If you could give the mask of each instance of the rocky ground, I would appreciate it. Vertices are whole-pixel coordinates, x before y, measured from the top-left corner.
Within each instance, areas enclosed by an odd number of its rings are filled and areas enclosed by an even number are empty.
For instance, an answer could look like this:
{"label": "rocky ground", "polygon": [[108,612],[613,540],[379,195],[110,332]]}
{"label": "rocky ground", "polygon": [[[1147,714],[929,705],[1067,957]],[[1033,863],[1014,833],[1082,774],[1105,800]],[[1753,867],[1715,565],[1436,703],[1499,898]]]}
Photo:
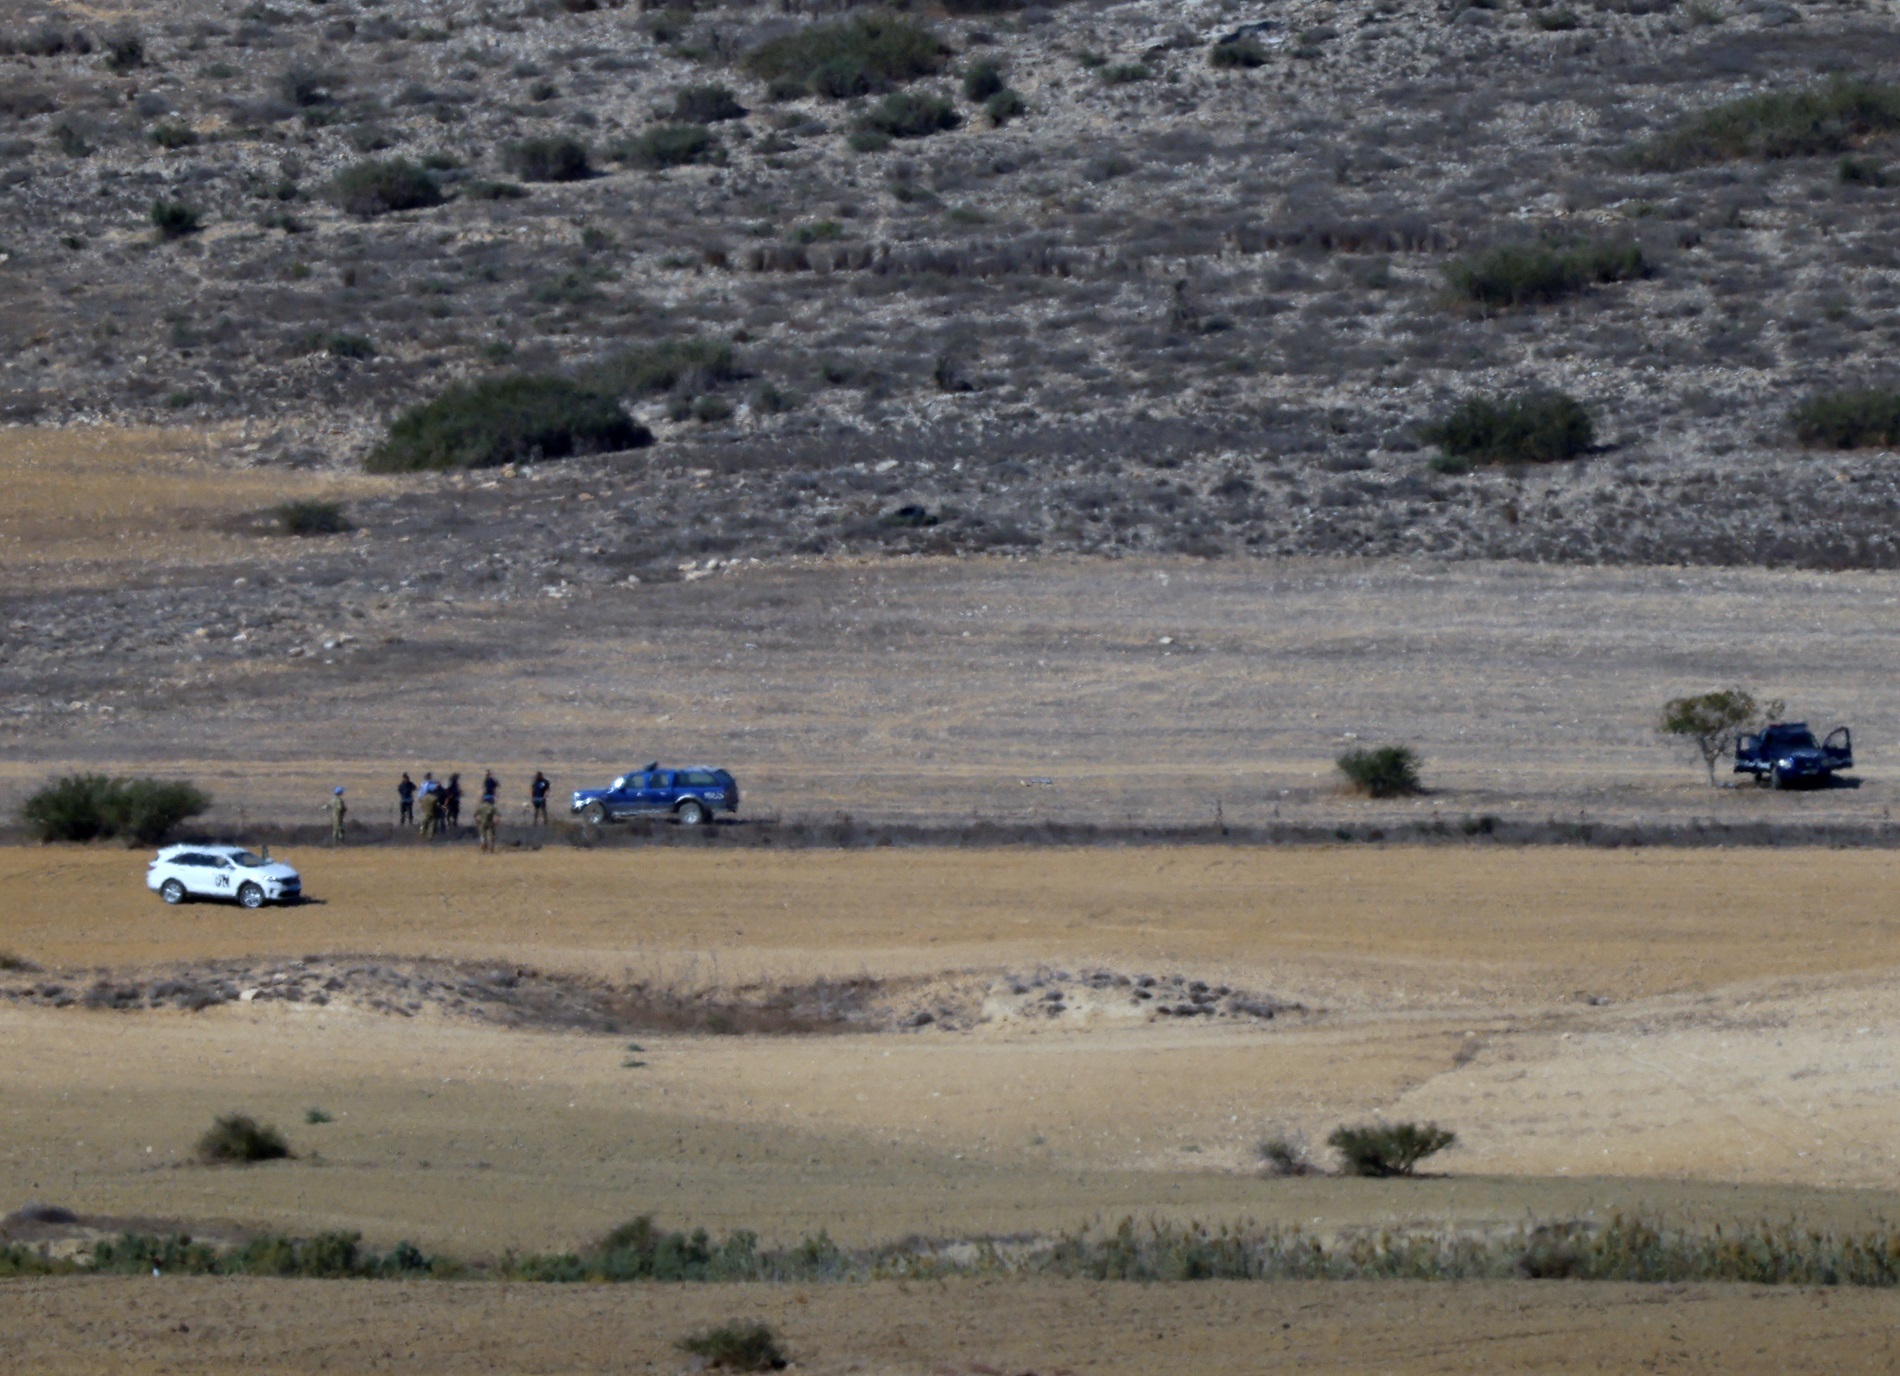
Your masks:
{"label": "rocky ground", "polygon": [[[1882,454],[1815,456],[1794,446],[1787,407],[1815,388],[1878,380],[1900,323],[1883,176],[1844,181],[1832,156],[1639,171],[1629,155],[1688,111],[1839,72],[1878,75],[1900,50],[1881,6],[1646,1],[1577,8],[1375,0],[1037,6],[975,16],[923,13],[952,55],[920,88],[954,100],[962,127],[868,152],[851,144],[864,101],[774,100],[742,62],[758,43],[810,18],[741,5],[658,11],[582,4],[187,3],[98,16],[56,4],[23,15],[0,43],[0,413],[41,426],[97,419],[244,423],[229,463],[325,469],[355,466],[396,412],[470,376],[582,369],[622,348],[695,338],[734,343],[737,375],[701,376],[629,400],[660,443],[624,456],[412,489],[351,516],[444,551],[414,559],[401,577],[459,593],[703,572],[710,561],[863,551],[1364,552],[1566,560],[1893,566],[1897,489]],[[1600,445],[1589,459],[1536,472],[1435,473],[1416,429],[1466,393],[1560,386],[1590,407]],[[1542,307],[1482,314],[1448,300],[1442,268],[1457,253],[1541,235],[1639,242],[1654,273]],[[643,171],[614,152],[664,116],[683,87],[724,84],[750,113],[715,124],[716,164]],[[364,158],[429,159],[450,196],[437,208],[357,219],[329,195],[335,174]],[[580,139],[599,175],[562,183],[516,181],[508,150],[522,138]],[[993,59],[1028,109],[998,129],[959,93],[960,73]],[[1252,23],[1266,60],[1251,71],[1212,68],[1208,43]],[[197,211],[202,231],[163,241],[148,214],[159,199]]]}

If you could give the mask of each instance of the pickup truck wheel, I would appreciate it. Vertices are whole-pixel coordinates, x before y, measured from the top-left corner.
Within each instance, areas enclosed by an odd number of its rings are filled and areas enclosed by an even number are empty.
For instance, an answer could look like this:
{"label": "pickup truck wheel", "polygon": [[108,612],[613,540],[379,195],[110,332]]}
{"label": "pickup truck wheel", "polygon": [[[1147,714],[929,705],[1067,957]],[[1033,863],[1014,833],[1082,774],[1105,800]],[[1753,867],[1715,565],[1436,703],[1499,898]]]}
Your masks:
{"label": "pickup truck wheel", "polygon": [[260,908],[264,901],[264,893],[261,887],[253,882],[247,882],[240,887],[237,894],[238,900],[243,907],[250,909]]}
{"label": "pickup truck wheel", "polygon": [[598,802],[588,804],[583,810],[582,815],[584,821],[591,825],[597,826],[604,825],[608,819],[608,814],[604,805]]}
{"label": "pickup truck wheel", "polygon": [[696,801],[689,800],[681,804],[677,812],[678,820],[682,825],[691,826],[697,826],[706,820],[706,813],[704,807]]}
{"label": "pickup truck wheel", "polygon": [[170,905],[178,905],[183,903],[187,896],[186,889],[180,881],[174,878],[166,880],[161,887],[160,895],[164,902]]}

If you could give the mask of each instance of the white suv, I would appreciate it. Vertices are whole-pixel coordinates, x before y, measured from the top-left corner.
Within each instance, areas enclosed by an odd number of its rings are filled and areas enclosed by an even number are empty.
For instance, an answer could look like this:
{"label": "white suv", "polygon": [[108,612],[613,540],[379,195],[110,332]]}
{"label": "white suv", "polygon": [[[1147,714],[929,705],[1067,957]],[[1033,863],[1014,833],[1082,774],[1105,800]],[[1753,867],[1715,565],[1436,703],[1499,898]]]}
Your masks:
{"label": "white suv", "polygon": [[176,845],[162,848],[148,867],[147,885],[169,904],[180,904],[194,897],[233,898],[247,908],[258,908],[267,902],[294,903],[301,899],[301,878],[293,868],[233,845]]}

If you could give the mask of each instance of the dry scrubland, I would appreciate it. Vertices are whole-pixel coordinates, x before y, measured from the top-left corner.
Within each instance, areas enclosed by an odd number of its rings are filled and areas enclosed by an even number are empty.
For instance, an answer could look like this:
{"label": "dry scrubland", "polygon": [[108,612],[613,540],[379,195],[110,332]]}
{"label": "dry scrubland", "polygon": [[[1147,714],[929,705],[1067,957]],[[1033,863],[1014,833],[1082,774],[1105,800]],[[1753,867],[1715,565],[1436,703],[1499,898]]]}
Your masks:
{"label": "dry scrubland", "polygon": [[[1896,43],[1883,6],[1652,0],[1574,6],[1374,0],[1037,6],[972,16],[917,12],[943,45],[940,69],[907,89],[948,101],[962,126],[866,152],[851,141],[876,98],[774,97],[748,55],[836,6],[394,3],[190,3],[20,6],[7,36],[0,124],[0,406],[12,419],[237,425],[234,453],[269,470],[353,468],[398,411],[468,377],[584,370],[619,350],[698,339],[735,349],[729,365],[623,372],[627,402],[660,443],[587,467],[594,507],[556,539],[427,572],[460,595],[548,581],[673,576],[683,560],[885,550],[1483,555],[1569,561],[1892,567],[1895,490],[1884,457],[1799,450],[1788,408],[1816,389],[1881,382],[1899,321],[1883,132],[1847,130],[1851,175],[1834,150],[1659,168],[1634,156],[1686,118],[1738,96],[1890,71]],[[1432,471],[1418,429],[1465,394],[1561,387],[1592,412],[1600,449],[1586,462],[1459,477]],[[1447,298],[1445,268],[1461,255],[1532,240],[1639,246],[1648,275],[1487,313]],[[396,214],[352,215],[333,193],[338,175],[364,159],[426,161],[442,203]],[[681,91],[725,86],[745,113],[704,126],[704,162],[646,169],[640,140],[673,124]],[[987,60],[1027,107],[999,128],[961,93],[962,78]],[[1256,68],[1214,68],[1208,40],[1258,20]],[[572,139],[594,176],[550,157],[537,169],[512,149]],[[201,230],[166,239],[151,223],[155,202],[197,214]],[[418,507],[453,526],[455,504],[433,497]]]}
{"label": "dry scrubland", "polygon": [[[1882,852],[1170,851],[748,855],[538,852],[500,856],[296,852],[321,903],[288,912],[158,908],[112,851],[0,850],[0,945],[46,967],[0,976],[7,988],[171,977],[247,957],[268,997],[204,1010],[128,1013],[0,998],[6,1131],[0,1135],[0,1195],[220,1236],[237,1227],[361,1229],[379,1247],[402,1237],[467,1257],[580,1243],[634,1212],[786,1241],[822,1227],[846,1245],[901,1236],[1045,1232],[1123,1215],[1297,1223],[1328,1237],[1396,1226],[1490,1230],[1632,1210],[1698,1227],[1787,1219],[1849,1231],[1897,1216],[1890,1120],[1896,1060],[1891,857]],[[805,1369],[911,1371],[1234,1369],[1570,1370],[1664,1360],[1685,1370],[1854,1370],[1888,1361],[1898,1311],[1888,1293],[1573,1284],[1145,1286],[1048,1283],[619,1288],[145,1281],[8,1281],[0,1352],[77,1371],[210,1370],[239,1357],[266,1370],[361,1369],[674,1369],[673,1337],[736,1313],[769,1318]],[[932,1007],[973,982],[988,991],[969,1026],[866,1023],[815,1036],[727,1036],[677,1031],[596,1033],[496,1023],[432,998],[394,1009],[302,992],[300,970],[331,953],[398,971],[426,955],[492,980],[498,967],[759,999],[777,982],[874,981],[903,1009]],[[1253,1148],[1269,1134],[1316,1142],[1331,1125],[1377,1113],[1455,1125],[1462,1143],[1420,1181],[1262,1178]],[[1189,975],[1300,1005],[1269,1021],[1154,1017],[1105,995],[1037,1005],[1038,980],[1096,971]],[[189,1144],[214,1115],[238,1108],[285,1128],[298,1159],[245,1169],[196,1166]]]}
{"label": "dry scrubland", "polygon": [[[0,472],[22,499],[0,515],[0,804],[8,813],[50,773],[66,767],[125,768],[194,777],[219,799],[208,826],[318,821],[331,784],[350,784],[358,821],[390,821],[397,770],[497,768],[513,801],[539,766],[563,789],[659,758],[709,758],[736,770],[750,819],[855,817],[860,824],[1066,821],[1208,828],[1293,822],[1409,830],[1491,815],[1518,822],[1887,825],[1894,796],[1882,744],[1900,736],[1888,686],[1900,670],[1900,583],[1887,573],[1549,567],[1466,562],[938,559],[759,563],[657,585],[540,584],[533,596],[458,591],[424,566],[482,559],[471,542],[546,542],[594,508],[555,465],[486,490],[427,480],[308,474],[287,487],[207,453],[205,440],[175,431],[0,434]],[[1855,726],[1863,787],[1794,795],[1708,789],[1698,766],[1659,742],[1652,725],[1664,698],[1740,679],[1818,724]],[[1431,796],[1384,806],[1338,795],[1332,759],[1351,745],[1398,740],[1421,751]],[[317,540],[257,533],[274,495],[359,498],[356,533]]]}

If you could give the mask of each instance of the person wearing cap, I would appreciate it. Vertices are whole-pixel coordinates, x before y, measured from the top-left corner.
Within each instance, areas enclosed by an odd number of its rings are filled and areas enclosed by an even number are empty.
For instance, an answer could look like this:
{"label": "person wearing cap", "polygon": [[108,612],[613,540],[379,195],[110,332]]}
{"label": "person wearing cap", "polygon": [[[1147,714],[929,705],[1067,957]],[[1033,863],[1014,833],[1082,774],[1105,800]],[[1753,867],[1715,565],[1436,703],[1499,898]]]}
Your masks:
{"label": "person wearing cap", "polygon": [[347,812],[343,786],[334,787],[330,805],[332,820],[332,843],[340,844],[344,841],[345,823]]}

